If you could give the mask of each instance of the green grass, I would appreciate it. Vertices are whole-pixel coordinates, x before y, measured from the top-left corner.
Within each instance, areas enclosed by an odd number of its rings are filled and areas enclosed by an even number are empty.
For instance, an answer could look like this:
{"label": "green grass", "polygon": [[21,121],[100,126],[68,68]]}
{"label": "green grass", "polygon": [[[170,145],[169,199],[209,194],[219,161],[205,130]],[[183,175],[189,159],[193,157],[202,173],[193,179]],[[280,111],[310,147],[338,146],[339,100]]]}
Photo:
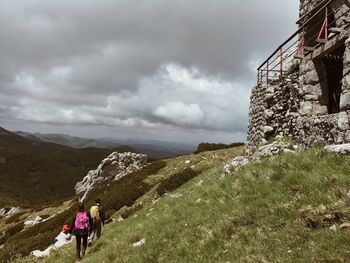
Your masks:
{"label": "green grass", "polygon": [[[303,221],[305,214],[300,210],[309,206],[315,210],[322,205],[324,211],[310,213],[319,219],[328,214],[341,213],[341,217],[336,223],[348,222],[350,217],[349,202],[346,193],[350,186],[350,157],[330,155],[317,148],[298,154],[283,154],[270,160],[266,159],[249,165],[220,181],[223,165],[218,161],[207,160],[212,166],[206,169],[198,176],[176,190],[177,196],[166,195],[157,202],[150,202],[132,216],[122,222],[115,222],[105,228],[101,239],[90,248],[84,262],[350,262],[350,234],[348,230],[331,231],[329,227],[333,222],[325,222],[321,220],[317,228],[308,228]],[[42,262],[74,262],[74,250],[73,245],[58,251]],[[146,243],[141,247],[133,248],[131,244],[145,237]],[[172,161],[181,165],[184,159]],[[31,262],[28,258],[19,262]],[[191,159],[192,155],[185,158]]]}

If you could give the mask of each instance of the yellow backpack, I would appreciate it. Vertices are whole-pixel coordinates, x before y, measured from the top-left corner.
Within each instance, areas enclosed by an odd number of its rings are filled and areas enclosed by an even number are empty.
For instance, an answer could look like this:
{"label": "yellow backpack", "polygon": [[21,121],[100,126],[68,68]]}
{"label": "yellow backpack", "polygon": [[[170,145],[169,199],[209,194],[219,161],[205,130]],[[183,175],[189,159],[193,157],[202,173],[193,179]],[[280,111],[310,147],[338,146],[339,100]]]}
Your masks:
{"label": "yellow backpack", "polygon": [[90,214],[93,220],[96,221],[100,221],[100,217],[99,206],[92,206],[90,210]]}

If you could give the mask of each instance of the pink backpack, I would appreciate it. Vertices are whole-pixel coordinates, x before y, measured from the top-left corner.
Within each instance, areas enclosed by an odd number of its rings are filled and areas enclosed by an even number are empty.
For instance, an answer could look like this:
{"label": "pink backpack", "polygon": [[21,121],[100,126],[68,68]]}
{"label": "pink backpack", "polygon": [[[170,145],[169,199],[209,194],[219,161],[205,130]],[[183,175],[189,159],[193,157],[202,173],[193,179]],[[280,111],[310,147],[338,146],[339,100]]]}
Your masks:
{"label": "pink backpack", "polygon": [[80,230],[87,229],[89,225],[89,220],[87,214],[87,212],[79,212],[76,214],[75,223],[75,228]]}

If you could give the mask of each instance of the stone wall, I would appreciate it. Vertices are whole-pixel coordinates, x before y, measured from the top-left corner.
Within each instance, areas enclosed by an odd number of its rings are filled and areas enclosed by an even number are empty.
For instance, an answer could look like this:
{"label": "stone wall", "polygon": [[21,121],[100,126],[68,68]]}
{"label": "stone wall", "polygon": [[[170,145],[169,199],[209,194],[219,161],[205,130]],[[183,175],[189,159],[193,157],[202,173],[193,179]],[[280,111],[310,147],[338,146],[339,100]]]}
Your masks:
{"label": "stone wall", "polygon": [[302,17],[307,14],[321,2],[324,0],[301,0],[300,3],[300,17]]}
{"label": "stone wall", "polygon": [[[332,94],[328,94],[329,90],[328,85],[326,65],[321,56],[312,59],[306,58],[299,61],[297,70],[295,66],[278,80],[270,81],[268,83],[260,84],[252,90],[249,116],[248,139],[248,144],[252,146],[257,146],[264,143],[270,138],[280,135],[290,137],[307,146],[320,143],[329,144],[350,143],[350,127],[349,123],[350,111],[350,26],[342,28],[344,29],[334,46],[334,50],[340,46],[345,49],[343,57],[343,69],[341,83],[342,83],[339,108],[341,112],[333,114],[329,114],[329,99]],[[344,0],[336,0],[332,2],[331,8],[334,12],[337,27],[343,26],[349,10]],[[321,0],[301,0],[300,7],[300,16],[302,17],[313,9]],[[326,52],[324,56],[331,54]]]}
{"label": "stone wall", "polygon": [[253,90],[251,96],[251,101],[249,113],[248,141],[250,145],[258,145],[266,142],[266,140],[277,135],[293,137],[297,136],[299,132],[295,129],[298,116],[299,104],[298,92],[299,88],[298,83],[298,71],[294,71],[277,81],[272,81],[267,84],[258,85]]}
{"label": "stone wall", "polygon": [[297,71],[292,71],[279,80],[259,85],[253,88],[251,95],[251,99],[249,115],[248,140],[249,145],[257,145],[265,143],[268,139],[279,135],[290,137],[307,146],[319,143],[331,144],[350,143],[350,127],[349,123],[350,115],[350,38],[345,42],[344,65],[340,106],[341,112],[334,114],[328,114],[325,96],[325,91],[322,87],[321,82],[327,77],[322,74],[322,64],[309,60],[302,60]]}

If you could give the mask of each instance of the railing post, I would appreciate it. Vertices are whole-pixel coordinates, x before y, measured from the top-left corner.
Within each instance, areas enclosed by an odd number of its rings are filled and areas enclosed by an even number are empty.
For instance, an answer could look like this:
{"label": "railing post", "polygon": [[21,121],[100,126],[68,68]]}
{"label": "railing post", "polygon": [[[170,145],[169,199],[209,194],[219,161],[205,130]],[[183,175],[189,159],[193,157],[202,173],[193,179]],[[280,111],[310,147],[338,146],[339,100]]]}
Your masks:
{"label": "railing post", "polygon": [[325,39],[328,40],[328,7],[326,7],[325,12]]}
{"label": "railing post", "polygon": [[267,60],[266,73],[266,83],[268,83],[269,77],[269,60]]}
{"label": "railing post", "polygon": [[280,79],[282,77],[283,73],[283,47],[281,47],[280,50]]}
{"label": "railing post", "polygon": [[325,18],[320,31],[318,35],[317,39],[320,40],[322,36],[323,33],[324,35],[324,40],[328,41],[328,8],[326,5],[325,12]]}

